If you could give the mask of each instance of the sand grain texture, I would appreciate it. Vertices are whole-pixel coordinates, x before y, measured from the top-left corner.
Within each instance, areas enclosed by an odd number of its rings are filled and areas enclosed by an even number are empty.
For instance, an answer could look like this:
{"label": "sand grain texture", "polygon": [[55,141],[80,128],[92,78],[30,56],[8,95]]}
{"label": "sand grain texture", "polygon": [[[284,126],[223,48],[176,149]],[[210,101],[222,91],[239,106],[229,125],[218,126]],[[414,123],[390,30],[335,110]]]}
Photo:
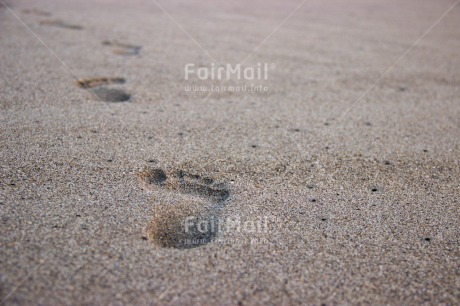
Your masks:
{"label": "sand grain texture", "polygon": [[[157,1],[196,42],[190,39],[153,1],[51,0],[11,0],[7,3],[24,24],[0,4],[0,231],[0,299],[6,305],[152,305],[291,305],[298,304],[459,305],[460,69],[460,5],[455,6],[415,47],[410,47],[456,2],[447,0],[367,1],[307,1],[283,22],[298,5],[299,1]],[[244,65],[270,64],[269,80],[245,82],[270,88],[264,93],[219,92],[211,95],[184,91],[186,85],[223,85],[218,81],[184,80],[184,67],[188,62],[204,68],[214,62],[235,64],[245,60]],[[261,224],[261,230],[248,227],[202,237],[193,228],[190,237],[179,231],[189,213],[208,220],[234,218]],[[202,246],[186,247],[178,241],[197,237],[206,240]],[[410,48],[410,52],[380,78]],[[105,103],[124,99],[128,103]]]}

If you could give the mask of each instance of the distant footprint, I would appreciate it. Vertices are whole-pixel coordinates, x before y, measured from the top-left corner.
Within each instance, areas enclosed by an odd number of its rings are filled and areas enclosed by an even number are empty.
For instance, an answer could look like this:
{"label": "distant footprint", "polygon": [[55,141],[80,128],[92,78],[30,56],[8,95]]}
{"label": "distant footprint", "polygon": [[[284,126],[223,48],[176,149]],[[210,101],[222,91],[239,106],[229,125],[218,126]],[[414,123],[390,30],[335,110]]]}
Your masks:
{"label": "distant footprint", "polygon": [[180,170],[167,173],[160,168],[147,169],[139,173],[138,177],[142,186],[149,190],[166,193],[162,195],[161,200],[155,208],[154,217],[147,230],[147,238],[159,246],[171,248],[186,249],[200,246],[209,243],[217,234],[220,213],[230,195],[229,189],[223,184],[215,183],[212,178],[189,174]]}
{"label": "distant footprint", "polygon": [[60,20],[43,20],[45,21],[40,21],[41,26],[42,25],[58,27],[67,29],[78,30],[82,30],[83,28],[82,26],[70,24]]}
{"label": "distant footprint", "polygon": [[117,77],[108,77],[110,78],[104,77],[99,77],[101,78],[81,79],[77,80],[77,83],[79,87],[84,88],[91,88],[105,85],[116,84],[123,84],[127,81],[123,78]]}
{"label": "distant footprint", "polygon": [[51,13],[44,11],[39,10],[34,8],[35,9],[24,9],[21,11],[25,14],[28,14],[40,16],[51,16]]}
{"label": "distant footprint", "polygon": [[96,96],[99,100],[103,101],[112,102],[122,102],[130,100],[130,95],[122,90],[118,89],[102,87],[115,84],[123,84],[127,81],[125,79],[117,77],[110,78],[102,77],[104,78],[99,78],[83,79],[77,80],[77,85],[81,88],[88,90],[92,95]]}
{"label": "distant footprint", "polygon": [[130,44],[120,43],[116,41],[103,41],[102,43],[103,45],[112,47],[112,51],[114,54],[121,55],[138,55],[140,51],[141,47],[141,46],[132,45]]}

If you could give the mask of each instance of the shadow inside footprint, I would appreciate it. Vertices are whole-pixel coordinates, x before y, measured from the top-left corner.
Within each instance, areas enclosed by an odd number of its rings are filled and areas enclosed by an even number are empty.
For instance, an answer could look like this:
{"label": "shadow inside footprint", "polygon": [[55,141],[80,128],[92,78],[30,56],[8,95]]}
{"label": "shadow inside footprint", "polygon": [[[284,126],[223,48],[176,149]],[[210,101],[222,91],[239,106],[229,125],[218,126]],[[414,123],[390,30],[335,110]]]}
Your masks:
{"label": "shadow inside footprint", "polygon": [[194,248],[211,242],[218,235],[220,213],[230,195],[229,190],[222,184],[215,183],[211,178],[188,174],[183,171],[175,171],[168,174],[161,169],[147,169],[139,173],[139,180],[143,187],[149,190],[164,193],[156,206],[153,219],[147,229],[147,236],[153,243],[162,247],[184,249]]}
{"label": "shadow inside footprint", "polygon": [[111,78],[104,77],[100,78],[84,79],[77,80],[77,85],[81,88],[87,89],[89,92],[99,100],[109,102],[124,102],[129,100],[131,95],[120,89],[114,89],[105,87],[101,87],[105,85],[119,84],[123,84],[127,81],[124,78],[114,77]]}
{"label": "shadow inside footprint", "polygon": [[130,99],[130,95],[123,91],[124,90],[117,89],[113,89],[102,87],[100,88],[95,88],[90,90],[93,94],[99,98],[100,100],[110,102],[122,102],[127,101]]}

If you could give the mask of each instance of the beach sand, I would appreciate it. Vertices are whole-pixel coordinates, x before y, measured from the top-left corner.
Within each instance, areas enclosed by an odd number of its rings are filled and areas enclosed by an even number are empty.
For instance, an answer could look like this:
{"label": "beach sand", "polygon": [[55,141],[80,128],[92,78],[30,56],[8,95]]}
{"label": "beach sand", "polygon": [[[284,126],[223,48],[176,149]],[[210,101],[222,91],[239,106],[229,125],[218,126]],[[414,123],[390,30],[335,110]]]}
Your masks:
{"label": "beach sand", "polygon": [[[0,98],[1,115],[0,184],[0,301],[6,305],[86,305],[155,304],[234,305],[439,304],[452,305],[460,303],[459,230],[460,50],[460,6],[449,0],[365,1],[201,1],[43,0],[9,0],[6,7],[0,3]],[[268,63],[267,80],[240,80],[238,84],[267,86],[267,92],[186,92],[186,85],[229,85],[234,81],[185,79],[184,66],[194,64],[194,68],[243,63],[247,67]],[[187,235],[180,231],[189,215],[211,222],[241,221],[241,227],[224,228],[210,235],[201,235],[196,224]],[[199,238],[203,245],[188,245],[178,240]]]}

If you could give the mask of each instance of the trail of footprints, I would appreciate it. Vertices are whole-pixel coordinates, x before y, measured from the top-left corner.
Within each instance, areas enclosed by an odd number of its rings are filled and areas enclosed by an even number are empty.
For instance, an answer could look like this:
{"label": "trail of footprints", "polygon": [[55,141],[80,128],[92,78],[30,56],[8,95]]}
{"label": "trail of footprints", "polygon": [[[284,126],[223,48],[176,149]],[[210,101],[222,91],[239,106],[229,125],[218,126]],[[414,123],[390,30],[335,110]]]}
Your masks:
{"label": "trail of footprints", "polygon": [[230,195],[230,191],[225,184],[214,182],[213,178],[190,174],[180,170],[172,171],[168,173],[159,168],[149,168],[139,173],[138,178],[141,185],[144,189],[160,193],[161,200],[155,203],[155,209],[153,218],[146,231],[147,238],[157,245],[168,248],[188,249],[200,246],[211,242],[218,233],[218,228],[217,224],[221,213]]}
{"label": "trail of footprints", "polygon": [[[88,91],[97,100],[109,102],[123,102],[128,101],[132,96],[121,89],[108,87],[112,85],[122,84],[126,83],[125,79],[116,77],[98,77],[100,78],[81,79],[76,82],[79,87]],[[125,56],[134,56],[138,55],[142,47],[140,46],[115,41],[105,40],[101,41],[102,45],[111,47],[114,54]],[[82,26],[73,24],[57,19],[48,19],[39,21],[40,25],[56,27],[71,30],[83,30]],[[34,8],[22,10],[22,13],[42,17],[52,17],[51,13]]]}
{"label": "trail of footprints", "polygon": [[[166,172],[160,168],[149,168],[139,173],[138,178],[141,186],[147,190],[162,194],[161,201],[155,204],[155,210],[152,221],[146,230],[147,238],[157,245],[168,248],[187,249],[197,247],[211,242],[218,233],[218,227],[214,226],[218,221],[221,213],[231,193],[225,184],[217,183],[211,178],[187,173],[181,170]],[[97,78],[79,79],[76,83],[78,87],[86,90],[99,100],[110,102],[123,102],[130,100],[130,95],[124,91],[113,86],[124,84],[126,80],[120,77],[99,77]],[[102,45],[111,47],[114,54],[126,56],[138,55],[142,46],[139,46],[106,40],[102,41]],[[42,20],[39,25],[52,26],[72,30],[83,30],[82,26],[72,24],[59,20]],[[34,9],[25,9],[22,13],[50,17],[50,13]],[[205,223],[205,230],[202,229]]]}

